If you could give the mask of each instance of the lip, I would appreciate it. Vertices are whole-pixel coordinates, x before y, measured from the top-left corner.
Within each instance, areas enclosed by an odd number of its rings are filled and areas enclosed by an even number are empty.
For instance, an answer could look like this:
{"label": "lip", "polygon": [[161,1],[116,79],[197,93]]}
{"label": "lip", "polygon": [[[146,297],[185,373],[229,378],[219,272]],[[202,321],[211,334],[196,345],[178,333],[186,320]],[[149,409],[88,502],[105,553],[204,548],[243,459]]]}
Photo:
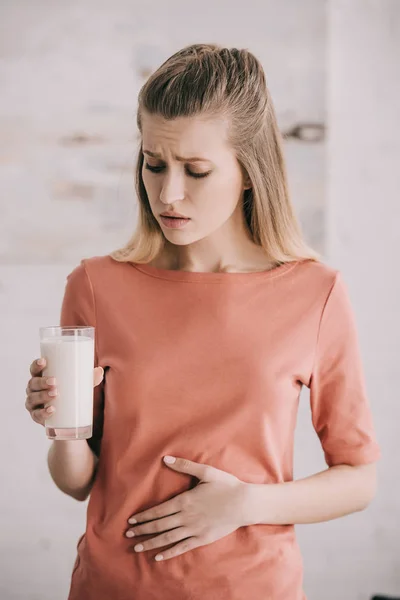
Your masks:
{"label": "lip", "polygon": [[190,221],[190,218],[172,218],[168,216],[160,215],[162,222],[165,226],[166,227],[170,229],[181,229],[187,225]]}
{"label": "lip", "polygon": [[160,216],[171,217],[186,219],[190,219],[189,218],[184,215],[176,212],[170,211],[166,211],[162,213],[161,212]]}

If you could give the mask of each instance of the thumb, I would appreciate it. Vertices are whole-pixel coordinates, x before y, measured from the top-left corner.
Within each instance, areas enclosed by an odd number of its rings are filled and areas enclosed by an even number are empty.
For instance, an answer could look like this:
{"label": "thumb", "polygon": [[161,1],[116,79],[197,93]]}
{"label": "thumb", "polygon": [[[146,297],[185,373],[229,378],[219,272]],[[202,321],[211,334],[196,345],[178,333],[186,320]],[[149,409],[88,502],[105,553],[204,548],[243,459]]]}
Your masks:
{"label": "thumb", "polygon": [[98,386],[103,380],[104,376],[104,369],[100,366],[95,368],[94,369],[94,387]]}
{"label": "thumb", "polygon": [[[218,480],[219,470],[209,465],[194,462],[184,458],[177,458],[173,457],[166,455],[163,460],[166,465],[174,470],[197,477],[199,480],[208,481]],[[171,460],[175,458],[175,461]]]}

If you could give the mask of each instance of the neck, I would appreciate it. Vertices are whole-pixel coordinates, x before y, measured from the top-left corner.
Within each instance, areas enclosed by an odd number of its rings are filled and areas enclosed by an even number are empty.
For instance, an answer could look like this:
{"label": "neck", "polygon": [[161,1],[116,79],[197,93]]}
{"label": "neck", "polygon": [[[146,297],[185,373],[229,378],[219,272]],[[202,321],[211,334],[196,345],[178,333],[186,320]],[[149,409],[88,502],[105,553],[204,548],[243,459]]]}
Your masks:
{"label": "neck", "polygon": [[222,228],[208,237],[184,246],[179,246],[166,241],[162,254],[153,261],[153,266],[166,269],[199,272],[244,272],[263,271],[277,266],[276,262],[269,259],[264,249],[253,242],[247,228],[244,226],[234,229],[228,226]]}

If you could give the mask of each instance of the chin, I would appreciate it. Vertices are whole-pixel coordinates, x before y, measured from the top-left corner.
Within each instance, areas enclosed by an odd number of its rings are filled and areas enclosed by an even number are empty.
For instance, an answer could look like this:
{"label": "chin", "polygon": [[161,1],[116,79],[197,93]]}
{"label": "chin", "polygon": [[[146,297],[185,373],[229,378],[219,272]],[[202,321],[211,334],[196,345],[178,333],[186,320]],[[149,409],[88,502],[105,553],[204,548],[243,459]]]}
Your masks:
{"label": "chin", "polygon": [[195,236],[186,235],[182,235],[182,232],[180,232],[180,235],[176,233],[171,235],[172,234],[167,234],[167,236],[164,232],[164,236],[169,243],[178,246],[183,246],[191,244],[196,241],[198,241],[193,237]]}
{"label": "chin", "polygon": [[174,232],[167,231],[169,233],[163,232],[164,236],[168,242],[174,245],[179,246],[184,246],[192,244],[206,238],[207,234],[202,235],[180,231]]}

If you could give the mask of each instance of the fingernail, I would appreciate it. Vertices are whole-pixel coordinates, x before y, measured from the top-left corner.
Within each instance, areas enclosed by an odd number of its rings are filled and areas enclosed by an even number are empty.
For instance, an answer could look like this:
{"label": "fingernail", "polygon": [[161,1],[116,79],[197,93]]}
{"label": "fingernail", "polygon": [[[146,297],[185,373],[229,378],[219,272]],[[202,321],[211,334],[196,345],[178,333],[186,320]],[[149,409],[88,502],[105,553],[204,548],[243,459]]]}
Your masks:
{"label": "fingernail", "polygon": [[132,517],[128,519],[128,522],[131,524],[136,524],[137,522],[138,521],[134,518]]}
{"label": "fingernail", "polygon": [[127,537],[131,538],[135,536],[135,533],[133,531],[129,530],[128,532],[127,530],[126,537]]}
{"label": "fingernail", "polygon": [[46,379],[46,384],[49,385],[55,385],[56,383],[56,379],[53,377]]}
{"label": "fingernail", "polygon": [[50,390],[49,392],[48,390],[48,395],[52,397],[57,396],[57,390]]}
{"label": "fingernail", "polygon": [[139,544],[134,547],[135,551],[139,552],[143,551],[144,547],[142,544]]}
{"label": "fingernail", "polygon": [[45,364],[45,359],[41,358],[37,360],[37,364],[41,366]]}
{"label": "fingernail", "polygon": [[48,413],[53,413],[55,409],[53,409],[55,408],[51,406],[47,408],[46,411]]}

